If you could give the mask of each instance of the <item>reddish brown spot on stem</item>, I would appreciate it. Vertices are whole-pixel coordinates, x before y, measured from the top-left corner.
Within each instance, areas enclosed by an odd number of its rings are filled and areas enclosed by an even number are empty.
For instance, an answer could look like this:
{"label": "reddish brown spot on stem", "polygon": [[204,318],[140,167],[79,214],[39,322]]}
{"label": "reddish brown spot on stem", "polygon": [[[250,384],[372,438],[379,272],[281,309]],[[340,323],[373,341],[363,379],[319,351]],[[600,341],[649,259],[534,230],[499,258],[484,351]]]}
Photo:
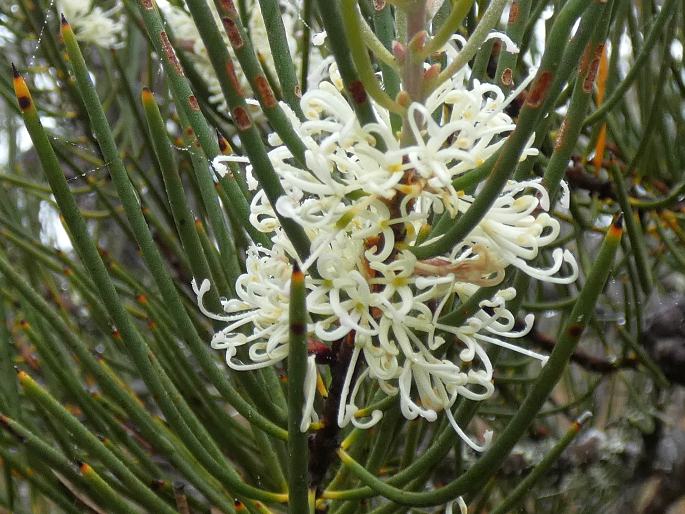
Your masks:
{"label": "reddish brown spot on stem", "polygon": [[386,1],[384,0],[374,0],[374,9],[377,11],[381,11],[385,8],[386,4]]}
{"label": "reddish brown spot on stem", "polygon": [[294,88],[294,93],[297,98],[301,98],[302,94],[301,89],[299,84],[296,84]]}
{"label": "reddish brown spot on stem", "polygon": [[233,62],[229,59],[226,63],[226,72],[229,78],[230,83],[236,94],[240,96],[244,96],[234,68]]}
{"label": "reddish brown spot on stem", "polygon": [[182,68],[174,50],[171,44],[167,34],[164,30],[160,32],[160,37],[162,44],[162,49],[165,54],[168,61],[173,67],[177,74],[181,76],[184,76],[183,68]]}
{"label": "reddish brown spot on stem", "polygon": [[519,17],[520,13],[520,9],[519,2],[518,0],[514,0],[511,5],[509,13],[508,22],[510,25],[516,23]]}
{"label": "reddish brown spot on stem", "polygon": [[562,144],[566,136],[566,133],[568,129],[568,118],[564,118],[555,142],[555,150],[557,150]]}
{"label": "reddish brown spot on stem", "polygon": [[349,85],[349,91],[351,96],[353,100],[356,104],[364,104],[367,100],[367,95],[364,87],[361,81],[357,80],[353,80]]}
{"label": "reddish brown spot on stem", "polygon": [[296,336],[300,336],[304,335],[306,330],[305,325],[306,324],[300,323],[291,323],[290,328],[294,335]]}
{"label": "reddish brown spot on stem", "polygon": [[553,76],[552,72],[548,71],[544,71],[535,82],[526,99],[526,104],[532,108],[536,108],[540,107],[551,85]]}
{"label": "reddish brown spot on stem", "polygon": [[246,108],[240,106],[233,109],[233,118],[236,125],[239,130],[243,131],[249,129],[252,125],[252,121],[250,116]]}
{"label": "reddish brown spot on stem", "polygon": [[603,50],[604,44],[600,43],[595,49],[594,55],[589,67],[588,71],[583,83],[583,91],[586,93],[590,93],[592,90],[601,58]]}
{"label": "reddish brown spot on stem", "polygon": [[265,76],[263,75],[258,75],[255,79],[255,88],[262,102],[262,105],[267,108],[271,108],[275,106],[277,102],[273,92]]}
{"label": "reddish brown spot on stem", "polygon": [[154,7],[154,0],[141,0],[141,5],[147,10],[152,10]]}
{"label": "reddish brown spot on stem", "polygon": [[233,0],[221,0],[221,4],[223,11],[224,9],[225,14],[233,18],[235,18],[239,15],[235,7]]}
{"label": "reddish brown spot on stem", "polygon": [[511,86],[512,82],[512,69],[510,68],[505,68],[502,73],[501,78],[501,83],[505,86]]}
{"label": "reddish brown spot on stem", "polygon": [[244,42],[242,38],[239,30],[235,21],[229,17],[223,17],[222,20],[226,33],[231,44],[236,51],[244,46]]}
{"label": "reddish brown spot on stem", "polygon": [[196,111],[200,111],[200,107],[197,99],[194,95],[190,95],[188,99],[189,104],[192,110]]}
{"label": "reddish brown spot on stem", "polygon": [[567,330],[568,335],[572,338],[575,339],[579,338],[583,332],[585,328],[583,324],[579,323],[573,323]]}

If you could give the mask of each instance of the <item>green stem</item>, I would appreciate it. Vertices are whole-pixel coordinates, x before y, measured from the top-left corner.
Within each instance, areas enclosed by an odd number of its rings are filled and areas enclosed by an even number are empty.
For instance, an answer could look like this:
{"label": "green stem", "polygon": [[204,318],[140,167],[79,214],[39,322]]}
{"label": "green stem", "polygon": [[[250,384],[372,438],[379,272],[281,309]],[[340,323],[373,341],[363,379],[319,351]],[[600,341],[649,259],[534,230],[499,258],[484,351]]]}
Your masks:
{"label": "green stem", "polygon": [[361,82],[365,88],[367,93],[380,105],[392,112],[400,114],[405,110],[391,98],[388,95],[380,86],[372,66],[368,51],[363,39],[360,15],[357,10],[357,4],[356,0],[343,0],[341,3],[341,12],[346,34],[347,34],[351,57],[359,76]]}
{"label": "green stem", "polygon": [[[198,282],[211,277],[209,266],[198,235],[194,227],[194,218],[187,204],[183,187],[168,139],[163,119],[150,89],[144,88],[141,97],[148,126],[155,153],[161,169],[169,203],[177,230],[183,245],[184,252],[188,257],[193,276]],[[217,312],[220,308],[219,298],[215,287],[208,292],[209,306]],[[214,284],[219,283],[214,279]]]}
{"label": "green stem", "polygon": [[[214,0],[217,10],[222,17],[222,22],[226,33],[243,72],[249,82],[256,97],[259,102],[263,112],[272,126],[288,148],[300,166],[305,166],[305,146],[277,100],[257,57],[247,34],[236,11],[231,9],[223,0]],[[303,118],[298,98],[296,114]]]}
{"label": "green stem", "polygon": [[[79,508],[78,504],[75,500],[64,488],[62,484],[53,479],[50,472],[46,469],[44,473],[28,467],[22,462],[16,452],[4,447],[4,445],[0,445],[0,458],[15,471],[29,482],[32,487],[34,487],[61,508],[65,513],[72,514],[82,514],[83,510]],[[39,463],[38,468],[42,468]]]}
{"label": "green stem", "polygon": [[[43,167],[59,205],[65,221],[73,237],[72,242],[89,272],[107,309],[124,340],[139,373],[152,393],[170,424],[177,430],[183,441],[199,459],[229,487],[236,493],[265,501],[282,501],[282,495],[260,490],[241,481],[236,472],[225,460],[216,460],[212,454],[217,455],[220,451],[212,444],[207,448],[202,443],[212,443],[210,439],[192,432],[187,423],[198,426],[194,416],[187,417],[189,410],[184,402],[178,406],[173,403],[164,382],[167,378],[160,375],[149,359],[149,350],[146,343],[123,306],[110,277],[75,203],[53,150],[46,136],[28,90],[24,81],[15,70],[15,89],[28,131],[38,151]],[[206,355],[209,366],[213,365],[210,355]],[[200,340],[197,349],[206,349]],[[191,337],[190,341],[195,341],[200,339]]]}
{"label": "green stem", "polygon": [[458,0],[452,4],[450,13],[444,21],[437,32],[426,45],[419,55],[423,59],[428,58],[431,54],[440,50],[457,31],[474,3],[474,0]]}
{"label": "green stem", "polygon": [[27,395],[32,401],[44,408],[69,431],[74,439],[89,452],[96,457],[130,489],[139,499],[142,504],[156,512],[174,514],[175,511],[157,496],[130,471],[126,465],[122,462],[103,445],[98,438],[88,430],[53,397],[41,387],[25,372],[20,371],[18,375],[19,382]]}
{"label": "green stem", "polygon": [[300,83],[303,94],[307,91],[310,60],[311,44],[311,29],[313,5],[314,0],[303,0],[302,15],[302,30],[301,57]]}
{"label": "green stem", "polygon": [[301,91],[296,71],[289,48],[279,1],[277,0],[259,0],[261,10],[270,47],[280,84],[283,97],[286,102],[302,120],[303,116],[299,103]]}
{"label": "green stem", "polygon": [[[220,83],[222,92],[231,111],[238,135],[257,178],[271,205],[275,207],[277,200],[286,193],[270,160],[258,129],[251,116],[245,99],[226,72],[233,64],[206,0],[187,0],[188,7],[198,29]],[[310,242],[303,228],[294,220],[282,216],[276,211],[280,223],[301,260],[305,261],[309,254]],[[148,29],[151,33],[157,32],[159,17],[154,8],[144,13],[144,17],[149,24]],[[219,154],[218,141],[213,137],[211,143],[211,159]],[[241,201],[246,202],[241,192]],[[239,192],[239,186],[234,186]]]}
{"label": "green stem", "polygon": [[288,365],[288,445],[289,461],[288,484],[289,493],[288,506],[288,514],[304,514],[309,512],[308,471],[308,447],[306,431],[301,430],[305,397],[304,384],[308,365],[307,360],[307,314],[305,302],[306,294],[304,275],[295,263],[291,278],[290,291],[289,320],[290,331],[289,338]]}
{"label": "green stem", "polygon": [[560,129],[554,149],[546,168],[542,182],[549,194],[550,204],[554,205],[556,195],[583,126],[582,120],[586,112],[592,96],[594,83],[609,26],[611,10],[610,2],[608,2],[598,19],[594,21],[596,28],[585,49],[579,68],[571,100],[565,117]]}
{"label": "green stem", "polygon": [[[394,20],[391,7],[388,3],[383,5],[381,10],[374,9],[374,25],[375,33],[386,49],[391,50],[395,34]],[[391,98],[395,98],[400,90],[400,80],[398,71],[384,62],[379,63],[382,75],[384,88],[386,92]],[[402,118],[396,114],[391,113],[390,118],[392,129],[396,132],[401,129]]]}
{"label": "green stem", "polygon": [[647,251],[644,234],[630,204],[624,179],[620,170],[617,165],[612,165],[609,170],[611,174],[615,189],[618,202],[624,213],[627,233],[629,238],[633,257],[635,262],[640,285],[644,294],[647,295],[651,292],[653,284],[653,280],[647,255]]}
{"label": "green stem", "polygon": [[[532,0],[513,0],[510,7],[506,33],[516,45],[520,47],[525,30],[526,24],[529,18]],[[506,48],[502,48],[499,55],[495,76],[495,82],[502,90],[506,94],[510,91],[512,86],[519,53],[509,52]]]}
{"label": "green stem", "polygon": [[[192,141],[188,148],[193,160],[193,166],[203,202],[209,218],[211,228],[216,236],[224,260],[235,259],[234,250],[229,233],[227,222],[223,215],[214,189],[213,180],[207,163],[220,153],[214,130],[210,126],[197,105],[195,96],[171,44],[168,34],[164,29],[160,15],[154,3],[143,0],[138,0],[140,13],[155,51],[164,67],[166,77],[182,121],[186,118],[187,124],[182,122],[184,132],[190,132]],[[232,181],[227,181],[227,191],[232,201],[231,206],[241,218],[245,226],[249,225],[249,206],[239,187]]]}
{"label": "green stem", "polygon": [[458,71],[474,56],[486,38],[492,28],[496,26],[506,5],[509,0],[492,0],[480,20],[476,28],[471,35],[454,60],[441,72],[436,81],[432,83],[433,89],[452,77]]}
{"label": "green stem", "polygon": [[491,511],[491,514],[505,514],[512,511],[523,499],[526,493],[530,491],[533,486],[550,468],[559,458],[563,452],[579,433],[583,425],[590,416],[590,412],[586,412],[574,421],[566,433],[543,458],[525,478],[516,487],[495,509]]}
{"label": "green stem", "polygon": [[379,62],[399,72],[399,67],[394,56],[391,52],[374,32],[363,16],[356,16],[364,43],[371,52],[375,55]]}
{"label": "green stem", "polygon": [[[176,327],[216,386],[238,410],[238,402],[233,402],[237,395],[223,373],[217,368],[214,358],[197,332],[181,301],[174,282],[166,271],[163,262],[143,217],[134,191],[129,181],[108,127],[107,121],[89,77],[84,61],[72,32],[63,25],[63,36],[80,89],[88,108],[88,112],[100,145],[107,160],[111,162],[110,171],[138,244],[141,249],[144,259],[167,306],[172,312]],[[205,447],[213,448],[212,444],[204,444]],[[185,421],[194,422],[194,416]],[[215,456],[219,455],[218,450],[214,449]]]}
{"label": "green stem", "polygon": [[363,84],[359,79],[351,57],[351,52],[347,42],[347,37],[341,18],[338,2],[327,0],[316,0],[324,27],[327,33],[327,39],[336,62],[347,93],[361,126],[377,121],[370,101]]}
{"label": "green stem", "polygon": [[675,8],[676,0],[666,0],[662,6],[636,58],[625,77],[613,91],[609,97],[605,99],[600,108],[599,108],[584,120],[583,125],[589,125],[595,123],[605,117],[609,112],[622,98],[633,82],[637,77],[642,67],[647,61],[650,56],[652,48],[661,35],[666,22],[670,16],[674,14],[677,10]]}

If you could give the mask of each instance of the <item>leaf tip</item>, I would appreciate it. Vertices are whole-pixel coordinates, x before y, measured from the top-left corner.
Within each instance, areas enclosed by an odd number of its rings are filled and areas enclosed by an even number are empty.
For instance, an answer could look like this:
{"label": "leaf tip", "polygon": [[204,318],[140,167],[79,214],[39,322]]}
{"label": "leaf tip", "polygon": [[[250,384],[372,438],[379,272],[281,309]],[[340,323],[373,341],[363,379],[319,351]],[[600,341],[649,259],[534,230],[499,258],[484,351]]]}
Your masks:
{"label": "leaf tip", "polygon": [[15,369],[19,383],[23,385],[26,383],[30,380],[30,376],[24,371],[15,366]]}
{"label": "leaf tip", "polygon": [[218,143],[220,150],[223,155],[229,155],[233,153],[232,147],[226,138],[220,133],[217,128],[216,132]]}
{"label": "leaf tip", "polygon": [[292,279],[295,282],[300,283],[304,281],[304,274],[301,269],[299,264],[296,259],[293,264]]}
{"label": "leaf tip", "polygon": [[142,88],[141,94],[141,98],[144,104],[145,103],[149,103],[154,101],[154,95],[152,91],[149,87],[146,86]]}
{"label": "leaf tip", "polygon": [[614,237],[621,237],[623,230],[623,221],[624,215],[622,211],[615,216],[610,229],[610,235]]}
{"label": "leaf tip", "polygon": [[30,108],[32,104],[31,96],[25,81],[12,62],[13,80],[13,85],[19,106],[22,112],[24,112]]}

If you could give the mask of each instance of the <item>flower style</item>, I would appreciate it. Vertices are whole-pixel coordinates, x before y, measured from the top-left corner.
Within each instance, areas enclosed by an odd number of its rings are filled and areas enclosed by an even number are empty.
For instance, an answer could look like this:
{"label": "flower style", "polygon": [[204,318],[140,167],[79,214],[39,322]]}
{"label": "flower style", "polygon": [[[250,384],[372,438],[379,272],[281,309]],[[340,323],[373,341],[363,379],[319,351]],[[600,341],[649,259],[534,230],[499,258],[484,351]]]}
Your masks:
{"label": "flower style", "polygon": [[[472,441],[455,421],[450,409],[459,396],[480,402],[494,394],[493,367],[485,348],[492,344],[546,362],[545,356],[507,341],[526,335],[533,325],[533,315],[526,316],[523,329],[515,329],[515,318],[506,305],[517,296],[514,288],[503,287],[489,299],[480,302],[478,311],[458,327],[442,320],[455,298],[465,303],[483,286],[496,286],[504,280],[507,267],[514,267],[534,278],[555,283],[571,283],[579,272],[571,252],[555,248],[550,268],[537,268],[530,262],[559,236],[560,224],[548,214],[549,198],[539,180],[510,181],[477,226],[450,253],[419,261],[411,251],[438,217],[456,218],[470,209],[475,196],[455,189],[452,182],[493,155],[516,125],[503,110],[508,100],[496,86],[477,83],[468,90],[463,71],[434,92],[423,104],[411,103],[407,112],[414,143],[402,146],[391,129],[388,112],[376,106],[378,122],[361,126],[348,102],[336,86],[334,65],[330,81],[324,81],[301,98],[304,122],[284,107],[305,145],[306,170],[297,166],[290,151],[274,137],[269,155],[285,192],[272,207],[262,191],[255,192],[251,206],[251,223],[261,231],[273,233],[271,250],[254,246],[248,251],[247,272],[236,281],[237,299],[222,302],[225,315],[207,313],[201,301],[210,284],[194,285],[202,311],[214,318],[230,324],[214,336],[212,347],[226,350],[227,365],[235,369],[253,369],[275,363],[287,357],[289,260],[298,258],[279,224],[276,212],[301,224],[311,241],[311,254],[300,267],[308,272],[306,305],[309,313],[308,334],[325,345],[351,337],[355,343],[344,381],[337,419],[338,426],[372,427],[383,416],[380,411],[367,412],[359,406],[368,388],[363,387],[368,380],[374,382],[385,395],[399,395],[401,412],[408,419],[422,417],[433,422],[443,410],[455,431],[475,451],[482,451],[492,436],[487,431],[484,446]],[[309,393],[303,413],[302,430],[314,419],[312,379],[308,374]],[[218,157],[214,164],[219,170],[228,158]],[[566,262],[571,272],[560,277],[559,273]],[[537,152],[527,146],[522,158]]]}
{"label": "flower style", "polygon": [[119,10],[121,6],[116,6],[106,10],[99,6],[95,5],[93,0],[58,0],[57,7],[70,23],[80,41],[90,43],[104,47],[116,47],[119,41],[119,37],[124,28],[124,23],[122,19],[115,19],[115,15]]}

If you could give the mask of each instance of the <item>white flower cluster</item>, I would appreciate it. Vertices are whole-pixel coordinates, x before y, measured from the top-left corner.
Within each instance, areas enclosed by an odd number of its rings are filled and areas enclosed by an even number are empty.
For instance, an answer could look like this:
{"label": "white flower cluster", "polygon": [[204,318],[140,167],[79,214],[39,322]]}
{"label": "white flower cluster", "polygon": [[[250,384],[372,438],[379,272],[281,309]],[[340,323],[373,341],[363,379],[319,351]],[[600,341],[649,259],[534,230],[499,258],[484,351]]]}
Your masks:
{"label": "white flower cluster", "polygon": [[63,14],[72,27],[75,33],[80,41],[104,47],[117,47],[119,39],[124,29],[124,20],[116,17],[121,6],[116,6],[106,10],[95,4],[94,0],[57,0],[57,9]]}
{"label": "white flower cluster", "polygon": [[[515,318],[505,305],[517,295],[513,288],[504,288],[480,304],[480,310],[460,326],[451,326],[440,321],[456,298],[465,303],[480,287],[501,284],[507,267],[513,266],[535,278],[558,283],[570,283],[577,277],[577,265],[569,251],[553,250],[551,267],[542,270],[529,263],[559,235],[559,223],[547,213],[550,199],[538,180],[509,183],[475,229],[448,254],[421,261],[410,250],[437,218],[454,219],[469,209],[475,197],[453,188],[453,179],[485,162],[502,144],[515,125],[503,109],[508,101],[495,85],[477,83],[467,90],[463,71],[434,92],[423,104],[412,103],[407,114],[415,143],[402,147],[391,128],[388,112],[376,107],[378,122],[361,126],[348,102],[332,82],[324,81],[304,95],[300,103],[307,120],[301,122],[290,112],[291,120],[306,146],[306,170],[297,166],[290,151],[273,136],[270,157],[286,193],[275,206],[279,213],[302,225],[311,241],[311,255],[301,267],[308,271],[306,304],[310,317],[308,329],[311,339],[328,344],[346,337],[354,338],[354,349],[345,379],[337,422],[370,428],[383,414],[377,411],[362,419],[359,413],[364,381],[374,381],[386,395],[399,395],[402,414],[409,419],[420,417],[433,421],[443,409],[455,430],[476,451],[483,448],[469,439],[455,421],[449,409],[459,396],[481,401],[493,395],[493,367],[485,349],[490,343],[545,361],[546,357],[505,341],[525,335],[532,325],[533,315],[526,317],[524,330],[515,330]],[[274,234],[272,249],[254,246],[248,251],[246,272],[236,281],[236,298],[223,302],[224,315],[208,313],[201,302],[210,282],[193,283],[203,313],[229,324],[212,338],[212,348],[226,350],[227,365],[238,371],[276,364],[288,355],[288,294],[292,260],[297,257],[263,191],[258,190],[251,205],[251,223],[261,231]],[[315,415],[311,407],[314,388],[310,388],[302,428],[306,429]],[[557,276],[564,262],[570,266],[569,275]],[[217,157],[214,166],[219,167],[231,157]],[[528,147],[523,157],[537,153]],[[312,359],[309,373],[317,373]]]}

